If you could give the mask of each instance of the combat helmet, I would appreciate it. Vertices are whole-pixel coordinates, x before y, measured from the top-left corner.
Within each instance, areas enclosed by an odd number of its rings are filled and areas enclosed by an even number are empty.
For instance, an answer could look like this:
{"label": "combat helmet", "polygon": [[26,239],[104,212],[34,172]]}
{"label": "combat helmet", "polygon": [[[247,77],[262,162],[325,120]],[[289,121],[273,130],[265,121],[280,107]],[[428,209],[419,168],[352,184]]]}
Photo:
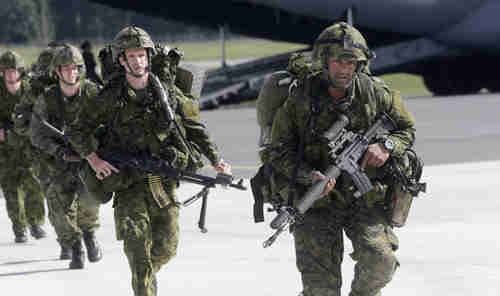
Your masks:
{"label": "combat helmet", "polygon": [[24,61],[20,55],[15,52],[11,50],[6,51],[8,52],[3,53],[0,57],[0,72],[4,73],[3,72],[3,70],[10,69],[15,69],[19,70],[19,76],[18,81],[24,77],[25,73],[25,66]]}
{"label": "combat helmet", "polygon": [[[121,30],[115,37],[112,42],[112,53],[117,62],[119,57],[124,54],[125,50],[129,49],[133,49],[142,48],[146,49],[148,56],[148,68],[151,64],[151,57],[153,56],[155,49],[154,43],[148,33],[144,30],[138,27],[134,26],[128,26]],[[141,76],[132,72],[131,74],[138,77]],[[128,62],[125,58],[125,60],[128,65]]]}
{"label": "combat helmet", "polygon": [[36,61],[32,64],[30,73],[29,74],[30,84],[36,92],[41,92],[47,87],[53,84],[57,83],[57,79],[51,73],[51,68],[52,60],[54,56],[58,50],[64,47],[64,43],[56,41],[51,41],[48,45],[39,55]]}
{"label": "combat helmet", "polygon": [[368,47],[365,39],[357,29],[345,22],[337,22],[324,30],[315,41],[313,48],[312,57],[314,63],[314,67],[319,70],[323,70],[324,74],[328,75],[328,58],[348,57],[355,58],[359,64],[357,71],[369,73],[369,63],[371,59],[375,58],[375,54]]}
{"label": "combat helmet", "polygon": [[39,55],[36,61],[32,66],[32,70],[37,76],[46,74],[44,73],[49,73],[52,61],[53,58],[58,50],[63,48],[66,44],[61,42],[55,41],[53,41],[48,44],[48,47],[43,50],[42,51]]}
{"label": "combat helmet", "polygon": [[17,69],[24,70],[25,65],[24,61],[20,55],[13,51],[9,50],[8,51],[1,55],[0,58],[0,69]]}
{"label": "combat helmet", "polygon": [[77,83],[85,77],[85,66],[83,57],[78,48],[72,45],[68,44],[64,44],[64,46],[57,50],[52,60],[51,65],[51,70],[54,75],[57,68],[61,69],[60,68],[61,66],[66,65],[74,64],[77,66],[79,73],[79,78],[77,82],[73,83],[68,82],[63,79],[61,79],[62,82],[69,85],[73,85]]}

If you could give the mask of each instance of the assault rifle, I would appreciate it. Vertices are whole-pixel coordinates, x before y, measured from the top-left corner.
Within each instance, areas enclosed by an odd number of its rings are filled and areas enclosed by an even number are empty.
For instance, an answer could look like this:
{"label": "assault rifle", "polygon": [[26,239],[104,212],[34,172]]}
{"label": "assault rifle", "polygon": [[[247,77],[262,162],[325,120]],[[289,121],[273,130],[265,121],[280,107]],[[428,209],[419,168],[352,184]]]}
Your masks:
{"label": "assault rifle", "polygon": [[[233,183],[233,176],[228,174],[219,173],[215,178],[194,173],[175,168],[171,166],[167,162],[144,153],[107,152],[103,152],[99,151],[98,154],[100,158],[108,162],[119,169],[127,167],[136,169],[145,173],[159,176],[163,176],[203,186],[201,191],[184,201],[178,204],[178,206],[189,206],[202,197],[202,203],[198,225],[200,229],[203,233],[207,232],[205,225],[207,204],[209,189],[213,188],[217,185],[234,188],[240,190],[248,190],[243,184],[243,179],[240,179],[237,183]],[[67,135],[36,114],[37,118],[45,126],[57,137],[63,139],[67,144]]]}
{"label": "assault rifle", "polygon": [[248,190],[243,184],[243,179],[240,179],[237,183],[233,183],[233,176],[225,173],[218,173],[215,178],[185,171],[171,166],[165,161],[158,158],[154,158],[146,154],[134,154],[119,152],[105,153],[107,152],[98,152],[99,157],[120,169],[126,167],[133,168],[149,174],[171,178],[203,186],[201,191],[177,205],[185,207],[190,205],[202,197],[202,203],[198,225],[202,233],[206,233],[208,231],[205,227],[207,203],[209,190],[217,185],[234,188],[240,190]]}
{"label": "assault rifle", "polygon": [[295,207],[283,207],[278,210],[278,216],[275,217],[270,224],[271,228],[277,231],[262,244],[264,248],[271,246],[280,234],[294,224],[299,216],[304,214],[315,202],[320,199],[324,188],[329,179],[339,177],[341,173],[347,173],[352,179],[357,189],[355,193],[355,197],[359,197],[373,189],[373,185],[363,169],[358,163],[362,158],[368,147],[376,137],[387,133],[395,128],[394,124],[390,118],[384,114],[363,134],[358,134],[345,129],[350,120],[344,115],[340,115],[338,120],[332,126],[323,136],[329,141],[329,157],[333,160],[333,164],[326,170],[325,179],[315,183],[297,203]]}

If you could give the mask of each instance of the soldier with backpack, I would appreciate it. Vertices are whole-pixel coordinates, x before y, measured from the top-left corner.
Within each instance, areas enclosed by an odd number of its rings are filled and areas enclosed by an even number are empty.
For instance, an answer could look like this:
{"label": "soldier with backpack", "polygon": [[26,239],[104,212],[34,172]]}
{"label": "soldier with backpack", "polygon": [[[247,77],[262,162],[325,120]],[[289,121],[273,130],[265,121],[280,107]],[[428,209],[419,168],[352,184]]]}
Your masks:
{"label": "soldier with backpack", "polygon": [[44,167],[47,171],[48,181],[45,191],[52,223],[58,236],[58,241],[62,247],[61,257],[70,255],[71,261],[69,265],[69,269],[82,269],[85,265],[85,257],[84,244],[87,250],[87,256],[90,262],[99,262],[102,258],[102,251],[96,237],[95,233],[100,226],[99,217],[99,203],[88,193],[79,177],[79,169],[81,165],[81,159],[67,142],[56,135],[44,122],[47,122],[56,128],[64,131],[77,118],[81,106],[84,102],[94,100],[99,88],[92,82],[85,79],[85,68],[83,58],[79,50],[72,45],[64,44],[55,52],[51,62],[51,73],[57,78],[57,83],[46,89],[34,103],[30,125],[32,144],[42,150],[41,159]]}
{"label": "soldier with backpack", "polygon": [[[350,25],[341,22],[324,29],[315,42],[311,59],[302,65],[302,75],[274,74],[274,79],[269,79],[262,90],[259,99],[282,100],[274,106],[274,111],[264,108],[273,118],[269,122],[260,121],[263,148],[260,154],[264,164],[257,175],[251,180],[254,196],[275,204],[274,208],[279,210],[283,206],[293,207],[296,201],[317,181],[326,180],[321,197],[293,226],[292,230],[295,240],[297,267],[302,275],[303,296],[340,295],[342,281],[341,268],[344,247],[343,232],[347,234],[355,249],[351,256],[356,262],[355,273],[350,292],[351,296],[379,295],[381,289],[389,283],[399,263],[394,253],[400,245],[392,227],[404,225],[408,212],[401,216],[395,217],[393,194],[396,186],[404,196],[412,195],[410,183],[401,181],[411,175],[410,171],[421,172],[421,163],[417,161],[413,169],[410,164],[414,158],[410,152],[415,139],[415,121],[402,102],[400,94],[369,74],[369,62],[374,56],[360,32]],[[348,117],[347,131],[362,134],[384,113],[396,124],[396,129],[370,143],[360,163],[375,189],[361,196],[357,195],[353,181],[347,173],[335,179],[325,179],[326,170],[335,160],[324,134],[341,117]],[[407,174],[403,179],[394,178],[394,166],[401,175]],[[261,178],[260,173],[267,173],[269,178]],[[267,184],[262,180],[271,180]]]}
{"label": "soldier with backpack", "polygon": [[[191,152],[190,144],[184,141],[186,131],[182,123],[178,125],[180,114],[177,110],[186,99],[181,91],[173,85],[174,79],[162,79],[150,70],[155,47],[148,33],[132,25],[121,30],[115,37],[112,43],[113,55],[123,70],[121,74],[109,80],[97,99],[83,103],[80,115],[70,127],[68,137],[75,150],[88,162],[82,174],[87,181],[97,178],[103,189],[114,192],[115,226],[118,240],[124,240],[124,251],[130,266],[134,295],[147,296],[155,295],[157,291],[156,273],[176,255],[179,239],[179,208],[176,196],[178,181],[172,177],[149,174],[132,167],[117,168],[107,161],[105,155],[114,154],[146,156],[151,159],[159,159],[178,169],[196,168],[197,161]],[[229,165],[219,161],[215,167],[217,171],[227,170]],[[103,126],[102,137],[96,137],[96,130]]]}
{"label": "soldier with backpack", "polygon": [[[200,112],[200,108],[198,100],[200,96],[205,78],[205,71],[195,65],[181,64],[180,63],[184,56],[183,52],[176,48],[171,49],[164,44],[156,43],[152,51],[151,62],[151,72],[158,76],[161,81],[167,82],[173,87],[168,91],[172,92],[181,93],[179,105],[173,111],[180,116],[180,123],[184,127],[186,139],[191,150],[191,154],[189,170],[196,171],[202,167],[201,156],[205,156],[209,161],[212,166],[218,170],[223,167],[229,168],[229,165],[220,157],[217,146],[212,139],[205,124],[201,122]],[[124,70],[117,61],[116,53],[112,45],[107,45],[100,50],[99,56],[104,80],[108,83],[124,75]]]}

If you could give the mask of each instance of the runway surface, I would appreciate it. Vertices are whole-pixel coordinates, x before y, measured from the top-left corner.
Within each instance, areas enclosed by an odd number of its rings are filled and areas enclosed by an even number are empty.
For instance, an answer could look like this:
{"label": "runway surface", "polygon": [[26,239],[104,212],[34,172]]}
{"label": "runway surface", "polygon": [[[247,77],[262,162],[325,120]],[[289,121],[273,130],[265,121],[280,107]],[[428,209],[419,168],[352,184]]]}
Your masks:
{"label": "runway surface", "polygon": [[[415,147],[427,165],[498,160],[500,159],[500,94],[481,94],[479,95],[444,97],[412,97],[405,100],[406,105],[416,119],[417,137]],[[220,149],[224,158],[233,164],[235,174],[247,177],[253,175],[259,164],[257,144],[259,130],[256,120],[256,111],[253,107],[244,109],[236,109],[209,111],[202,112],[202,118],[208,126]]]}

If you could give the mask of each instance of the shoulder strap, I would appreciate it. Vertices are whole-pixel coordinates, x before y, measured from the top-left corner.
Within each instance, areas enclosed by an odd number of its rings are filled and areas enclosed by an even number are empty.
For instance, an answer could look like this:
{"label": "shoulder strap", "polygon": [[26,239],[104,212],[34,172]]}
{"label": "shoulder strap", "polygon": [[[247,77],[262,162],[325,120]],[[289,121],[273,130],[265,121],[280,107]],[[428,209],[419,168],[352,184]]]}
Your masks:
{"label": "shoulder strap", "polygon": [[[293,206],[293,201],[297,198],[296,195],[297,177],[299,164],[303,156],[305,148],[305,137],[307,129],[304,129],[303,133],[300,139],[299,144],[298,151],[296,157],[296,164],[292,173],[292,177],[290,181],[290,197],[288,200],[288,206]],[[307,94],[306,96],[310,98],[310,116],[309,116],[305,126],[309,126],[313,132],[316,124],[319,113],[319,106],[318,99],[310,95],[310,88],[306,87],[303,91]]]}

